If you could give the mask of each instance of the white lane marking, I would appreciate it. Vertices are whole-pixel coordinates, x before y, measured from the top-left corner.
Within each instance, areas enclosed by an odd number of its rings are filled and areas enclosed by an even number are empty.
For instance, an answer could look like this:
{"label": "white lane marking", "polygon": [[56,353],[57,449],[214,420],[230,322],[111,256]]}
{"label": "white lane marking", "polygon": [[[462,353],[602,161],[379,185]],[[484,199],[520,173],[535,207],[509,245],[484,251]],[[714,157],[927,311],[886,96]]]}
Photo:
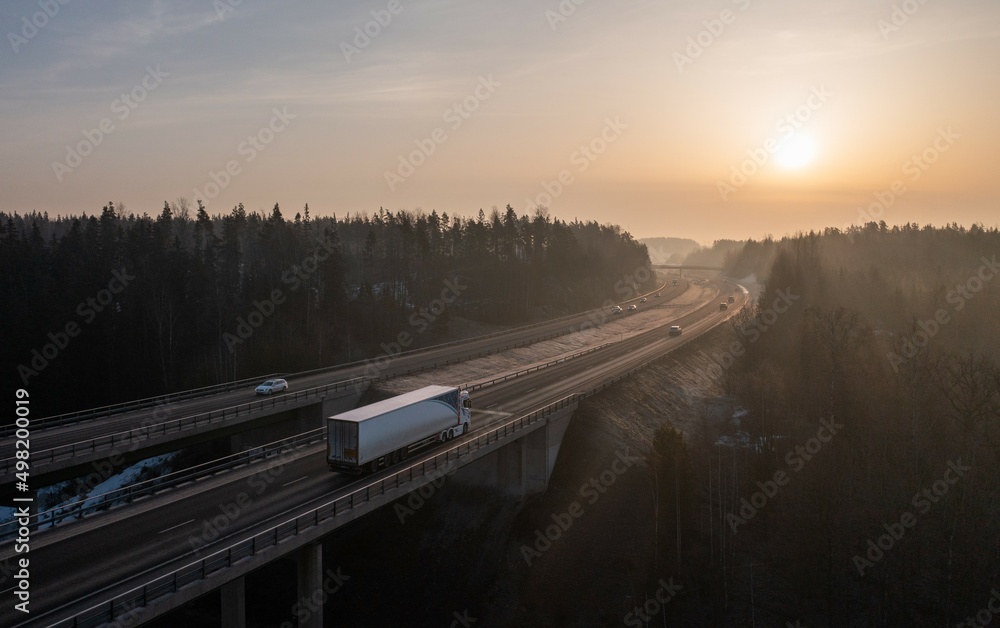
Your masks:
{"label": "white lane marking", "polygon": [[498,403],[495,403],[487,407],[487,409],[492,408],[498,405]]}
{"label": "white lane marking", "polygon": [[162,534],[169,531],[180,527],[186,525],[195,521],[194,517],[192,519],[160,531],[158,534]]}
{"label": "white lane marking", "polygon": [[530,389],[527,391],[529,393],[534,391],[537,390],[537,387]]}
{"label": "white lane marking", "polygon": [[310,476],[304,476],[302,477],[284,484],[281,486],[285,487],[303,480],[309,477]]}
{"label": "white lane marking", "polygon": [[477,416],[482,415],[489,415],[494,416],[507,417],[512,416],[512,413],[508,412],[497,411],[485,410],[477,410]]}

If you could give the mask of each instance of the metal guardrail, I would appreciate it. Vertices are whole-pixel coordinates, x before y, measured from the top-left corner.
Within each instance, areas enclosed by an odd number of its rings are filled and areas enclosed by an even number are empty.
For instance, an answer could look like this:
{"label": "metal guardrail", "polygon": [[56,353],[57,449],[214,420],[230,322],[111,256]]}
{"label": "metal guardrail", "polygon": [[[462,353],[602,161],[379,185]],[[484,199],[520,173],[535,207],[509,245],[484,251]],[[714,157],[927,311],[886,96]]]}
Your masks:
{"label": "metal guardrail", "polygon": [[[78,520],[88,515],[120,505],[130,503],[138,499],[214,473],[221,470],[227,470],[251,463],[291,449],[322,440],[325,427],[321,427],[278,441],[162,476],[82,499],[71,504],[32,514],[33,528],[46,524],[55,526],[66,520]],[[534,366],[470,385],[466,389],[472,391],[508,381],[606,348],[615,343],[606,343],[598,346],[589,348]],[[19,525],[12,520],[0,524],[0,541],[15,536]]]}
{"label": "metal guardrail", "polygon": [[[140,409],[221,392],[227,392],[249,386],[274,377],[293,378],[302,377],[358,367],[382,356],[295,373],[275,373],[178,392],[153,397],[35,419],[32,422],[34,427],[54,427],[102,418]],[[512,333],[520,333],[538,327],[555,324],[582,316],[602,312],[604,308],[595,308],[562,317],[473,337],[406,351],[395,354],[392,358],[408,357],[466,343],[475,342]],[[0,426],[0,438],[11,436],[14,432],[15,426]],[[667,288],[665,283],[653,291],[636,297],[647,296]],[[533,341],[543,340],[554,336],[546,336]],[[564,331],[557,335],[568,333]]]}
{"label": "metal guardrail", "polygon": [[[42,524],[55,527],[68,520],[76,521],[94,513],[130,503],[140,499],[224,470],[232,470],[280,455],[288,451],[325,440],[325,427],[315,429],[287,438],[161,476],[81,499],[75,502],[32,514],[28,526],[37,531]],[[0,524],[0,540],[8,540],[15,537],[20,525],[15,519]]]}
{"label": "metal guardrail", "polygon": [[[31,420],[33,428],[41,427],[46,428],[76,423],[101,417],[105,417],[163,404],[220,392],[227,392],[252,385],[268,379],[287,376],[281,373],[275,373],[258,378],[252,378],[219,384],[175,393],[171,393],[142,399],[56,415]],[[12,425],[0,426],[0,438],[13,435],[16,427]]]}
{"label": "metal guardrail", "polygon": [[547,416],[579,402],[583,396],[576,394],[559,400],[540,409],[508,421],[484,434],[451,447],[425,460],[371,483],[237,543],[175,570],[83,611],[70,618],[51,624],[56,627],[90,628],[114,621],[166,595],[176,593],[185,586],[205,579],[246,559],[275,547],[287,540],[316,527],[359,506],[370,503],[373,498],[386,495],[386,491],[400,486],[476,451],[504,441]]}
{"label": "metal guardrail", "polygon": [[[491,347],[480,352],[399,372],[395,372],[372,378],[357,378],[269,397],[263,400],[178,418],[147,426],[143,426],[52,448],[33,451],[31,460],[34,467],[55,463],[59,459],[71,459],[78,453],[93,453],[103,450],[127,449],[132,443],[145,441],[156,435],[166,435],[217,421],[223,422],[228,418],[238,417],[266,407],[286,404],[311,396],[356,386],[360,389],[371,382],[384,381],[394,377],[410,375],[540,342],[565,335],[565,331],[560,330],[540,337],[527,339],[507,345]],[[13,480],[9,475],[16,466],[16,457],[0,458],[0,483]]]}
{"label": "metal guardrail", "polygon": [[[284,405],[292,402],[349,387],[358,383],[351,380],[345,381],[269,397],[265,399],[222,409],[187,416],[148,426],[142,426],[124,431],[101,436],[84,441],[42,450],[33,451],[31,458],[33,468],[46,463],[50,464],[61,458],[70,459],[81,453],[91,453],[103,450],[123,450],[132,451],[128,445],[148,440],[155,436],[178,432],[244,414],[245,415],[269,406]],[[12,472],[16,458],[11,457],[0,460],[0,475],[6,475]]]}
{"label": "metal guardrail", "polygon": [[[501,441],[531,425],[547,415],[578,403],[618,383],[663,357],[659,355],[643,361],[623,373],[602,382],[583,392],[567,396],[542,408],[510,420],[484,434],[449,448],[426,460],[359,488],[352,492],[212,554],[85,610],[72,617],[51,624],[56,627],[91,628],[113,621],[164,596],[175,593],[185,586],[207,578],[244,560],[276,546],[288,539],[307,531],[380,495],[385,495],[387,487],[393,489],[428,472],[428,464],[433,471],[462,456]],[[723,318],[723,322],[733,317],[740,310],[733,310]]]}
{"label": "metal guardrail", "polygon": [[503,375],[499,377],[484,381],[471,385],[465,388],[470,392],[500,383],[568,361],[603,349],[616,343],[611,342],[570,354],[555,360]]}

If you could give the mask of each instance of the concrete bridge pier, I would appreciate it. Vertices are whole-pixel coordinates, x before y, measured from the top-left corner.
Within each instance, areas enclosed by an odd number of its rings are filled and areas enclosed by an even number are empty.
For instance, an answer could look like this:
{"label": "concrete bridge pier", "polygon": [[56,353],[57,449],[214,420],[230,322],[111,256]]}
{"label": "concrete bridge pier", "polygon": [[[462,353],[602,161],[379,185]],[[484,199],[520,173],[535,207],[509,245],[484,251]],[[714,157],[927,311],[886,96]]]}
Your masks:
{"label": "concrete bridge pier", "polygon": [[322,580],[323,575],[322,544],[316,543],[303,546],[297,550],[298,596],[296,602],[300,628],[323,628],[323,603],[326,598]]}
{"label": "concrete bridge pier", "polygon": [[572,405],[546,417],[544,425],[509,444],[499,449],[493,458],[495,485],[507,494],[521,497],[542,492],[546,489],[557,459],[563,437],[577,405]]}
{"label": "concrete bridge pier", "polygon": [[246,605],[245,578],[241,576],[222,585],[221,590],[221,622],[223,628],[246,628]]}

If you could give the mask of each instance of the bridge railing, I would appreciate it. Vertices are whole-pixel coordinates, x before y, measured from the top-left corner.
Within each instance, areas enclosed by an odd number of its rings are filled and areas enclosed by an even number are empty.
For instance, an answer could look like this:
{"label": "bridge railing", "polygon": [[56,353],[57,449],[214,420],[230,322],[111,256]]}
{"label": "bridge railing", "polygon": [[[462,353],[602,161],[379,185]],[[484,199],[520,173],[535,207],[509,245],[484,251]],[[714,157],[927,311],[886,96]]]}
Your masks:
{"label": "bridge railing", "polygon": [[[295,436],[256,447],[182,470],[128,485],[100,494],[82,497],[71,503],[61,505],[30,515],[28,526],[37,530],[50,526],[55,527],[67,522],[74,522],[96,513],[129,503],[190,481],[279,456],[289,451],[325,440],[325,428],[317,428]],[[14,538],[22,524],[13,518],[0,524],[0,541]]]}
{"label": "bridge railing", "polygon": [[[216,422],[221,422],[270,407],[285,405],[323,394],[345,390],[353,386],[359,393],[371,382],[384,381],[394,377],[416,374],[441,367],[460,363],[469,357],[459,357],[372,378],[355,378],[302,390],[269,396],[262,400],[168,420],[157,423],[103,435],[86,440],[32,452],[32,463],[36,468],[53,463],[61,459],[71,459],[78,454],[102,451],[131,451],[137,448],[141,442],[157,437]],[[607,345],[602,345],[557,360],[483,383],[477,384],[472,390],[544,368],[602,348]],[[478,357],[490,355],[563,335],[561,331],[532,340],[527,340],[487,349],[471,356]],[[0,482],[8,480],[16,466],[16,459],[13,455],[0,460]]]}
{"label": "bridge railing", "polygon": [[[84,441],[31,452],[33,469],[63,459],[71,459],[80,454],[93,453],[106,450],[113,452],[130,452],[137,448],[140,443],[155,437],[199,427],[216,422],[223,422],[230,418],[248,414],[270,407],[287,404],[348,388],[358,383],[353,379],[303,390],[287,392],[279,395],[271,395],[261,400],[217,410],[182,417],[155,424],[133,428],[119,432],[104,435]],[[15,456],[0,460],[0,482],[12,473],[16,462]]]}
{"label": "bridge railing", "polygon": [[[34,419],[32,423],[35,429],[61,426],[115,415],[183,400],[245,388],[268,379],[279,377],[290,379],[349,369],[369,364],[383,356],[294,373],[275,373],[142,399]],[[519,333],[583,316],[602,312],[604,308],[596,308],[562,317],[464,339],[401,352],[392,356],[393,360],[464,344],[485,340],[514,332]],[[567,334],[568,329],[540,337],[528,339],[496,350],[501,351]],[[0,428],[0,438],[12,436],[15,426],[3,424]],[[466,359],[472,359],[494,351],[470,355]],[[666,289],[665,283],[655,290]]]}
{"label": "bridge railing", "polygon": [[474,438],[451,447],[433,456],[352,491],[329,502],[175,570],[83,611],[74,616],[51,624],[51,626],[82,628],[96,627],[125,617],[160,598],[177,592],[186,586],[206,579],[246,559],[267,551],[304,532],[313,530],[325,522],[370,502],[375,498],[429,473],[443,468],[449,470],[451,463],[478,450],[505,441],[549,415],[579,402],[582,395],[571,395],[537,410],[510,420]]}
{"label": "bridge railing", "polygon": [[[481,435],[453,446],[429,458],[368,484],[334,500],[212,554],[201,560],[193,562],[66,619],[56,622],[51,626],[82,628],[96,627],[126,616],[160,598],[178,591],[185,586],[203,580],[248,558],[270,549],[341,514],[367,503],[374,497],[385,495],[387,489],[394,489],[416,478],[443,467],[482,448],[505,441],[548,415],[573,405],[625,379],[663,357],[659,355],[642,361],[614,377],[602,381],[583,392],[567,396],[541,408],[509,420]],[[731,310],[722,320],[727,320],[735,316],[738,310]]]}
{"label": "bridge railing", "polygon": [[[32,420],[33,429],[47,428],[76,423],[100,417],[106,417],[192,398],[240,389],[259,383],[268,379],[278,378],[288,376],[281,373],[274,373],[269,375],[218,384],[190,390],[167,394],[94,408],[44,417]],[[11,436],[15,430],[15,426],[11,425],[0,426],[0,438]]]}
{"label": "bridge railing", "polygon": [[[189,481],[224,470],[249,464],[324,439],[325,426],[292,437],[257,447],[183,470],[122,487],[108,492],[82,498],[69,504],[61,505],[32,515],[30,524],[35,530],[42,526],[54,526],[67,521],[76,521],[94,513],[129,503],[135,500]],[[466,390],[473,391],[504,382],[604,349],[615,343],[607,343],[569,354],[562,357],[470,385]],[[12,519],[0,524],[0,541],[16,536],[19,525]]]}

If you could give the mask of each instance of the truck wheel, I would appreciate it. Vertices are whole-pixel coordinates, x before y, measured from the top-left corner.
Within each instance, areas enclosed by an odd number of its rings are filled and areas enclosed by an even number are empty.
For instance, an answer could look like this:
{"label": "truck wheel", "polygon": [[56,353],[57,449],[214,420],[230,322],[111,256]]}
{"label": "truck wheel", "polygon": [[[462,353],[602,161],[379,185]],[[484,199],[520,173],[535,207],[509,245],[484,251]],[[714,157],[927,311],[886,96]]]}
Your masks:
{"label": "truck wheel", "polygon": [[392,465],[396,465],[399,461],[399,451],[397,450],[393,451],[390,455],[389,464]]}
{"label": "truck wheel", "polygon": [[448,438],[448,433],[447,431],[443,431],[440,435],[439,439],[443,444],[443,442],[447,442]]}
{"label": "truck wheel", "polygon": [[464,423],[463,425],[462,434],[466,434],[469,430],[469,425],[468,423]]}
{"label": "truck wheel", "polygon": [[379,466],[378,458],[368,463],[368,469],[367,469],[369,473],[374,473],[378,470]]}
{"label": "truck wheel", "polygon": [[408,456],[408,447],[403,447],[400,451],[400,461],[405,460]]}

